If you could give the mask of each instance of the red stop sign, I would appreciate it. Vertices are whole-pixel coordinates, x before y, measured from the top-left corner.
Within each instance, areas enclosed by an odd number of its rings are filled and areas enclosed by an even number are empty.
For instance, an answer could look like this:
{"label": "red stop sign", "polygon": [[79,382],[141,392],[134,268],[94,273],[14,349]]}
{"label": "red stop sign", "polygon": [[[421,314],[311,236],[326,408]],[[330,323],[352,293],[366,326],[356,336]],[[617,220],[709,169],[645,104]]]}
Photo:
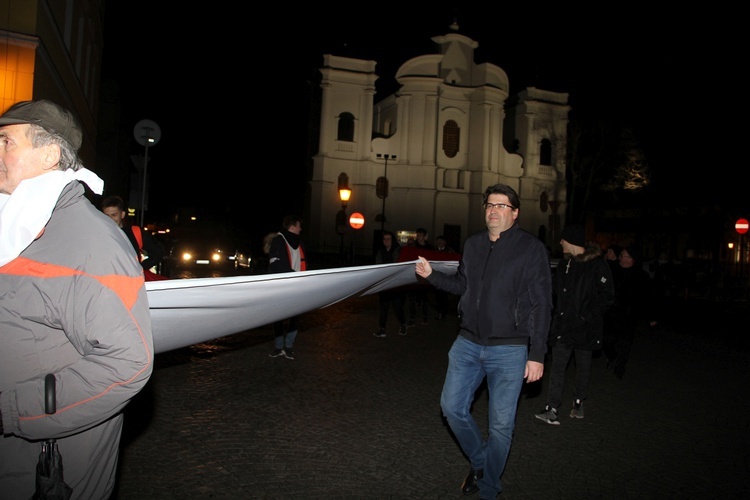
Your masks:
{"label": "red stop sign", "polygon": [[750,227],[750,224],[747,219],[738,219],[735,224],[735,228],[738,234],[743,234],[747,233]]}

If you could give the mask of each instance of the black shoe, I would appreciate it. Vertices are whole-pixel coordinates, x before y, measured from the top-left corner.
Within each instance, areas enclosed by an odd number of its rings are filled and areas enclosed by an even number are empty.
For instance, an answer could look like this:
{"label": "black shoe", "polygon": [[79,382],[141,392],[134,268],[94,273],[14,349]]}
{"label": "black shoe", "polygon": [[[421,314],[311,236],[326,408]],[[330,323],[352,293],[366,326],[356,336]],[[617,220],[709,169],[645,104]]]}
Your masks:
{"label": "black shoe", "polygon": [[472,468],[469,473],[465,479],[461,487],[463,494],[468,496],[473,494],[479,491],[479,488],[476,482],[483,477],[483,470],[474,471]]}
{"label": "black shoe", "polygon": [[281,349],[275,349],[268,355],[271,357],[277,357],[282,356],[284,355],[284,351]]}
{"label": "black shoe", "polygon": [[285,358],[290,360],[294,360],[294,353],[293,348],[284,348],[283,353]]}

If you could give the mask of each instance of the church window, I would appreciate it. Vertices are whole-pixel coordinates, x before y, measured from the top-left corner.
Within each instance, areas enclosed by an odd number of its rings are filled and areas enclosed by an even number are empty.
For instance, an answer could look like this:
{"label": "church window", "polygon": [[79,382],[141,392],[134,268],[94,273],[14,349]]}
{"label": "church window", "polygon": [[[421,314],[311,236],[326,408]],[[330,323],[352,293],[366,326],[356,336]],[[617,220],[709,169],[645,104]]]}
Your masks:
{"label": "church window", "polygon": [[552,147],[550,139],[544,139],[541,141],[540,152],[540,165],[552,166]]}
{"label": "church window", "polygon": [[447,120],[443,129],[443,151],[448,158],[452,158],[455,157],[459,150],[460,136],[460,129],[457,123],[452,120]]}
{"label": "church window", "polygon": [[352,142],[354,141],[354,117],[351,113],[345,112],[339,115],[338,125],[337,140],[341,141]]}

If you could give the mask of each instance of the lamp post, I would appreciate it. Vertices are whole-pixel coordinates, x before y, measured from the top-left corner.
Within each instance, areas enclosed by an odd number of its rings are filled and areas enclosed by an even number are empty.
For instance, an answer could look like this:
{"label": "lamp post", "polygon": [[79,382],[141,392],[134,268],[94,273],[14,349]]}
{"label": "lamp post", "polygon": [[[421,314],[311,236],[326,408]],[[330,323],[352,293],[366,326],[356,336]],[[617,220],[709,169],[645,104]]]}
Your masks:
{"label": "lamp post", "polygon": [[161,131],[159,125],[151,120],[145,119],[138,122],[134,128],[134,137],[139,144],[145,147],[144,162],[143,164],[142,175],[141,207],[140,212],[140,227],[144,227],[146,204],[147,172],[148,156],[148,147],[155,145],[160,141]]}
{"label": "lamp post", "polygon": [[339,196],[342,204],[342,208],[337,217],[337,231],[340,236],[340,260],[344,262],[344,235],[346,231],[346,208],[352,192],[346,185],[339,188]]}
{"label": "lamp post", "polygon": [[385,161],[384,176],[377,181],[376,186],[376,194],[382,199],[381,220],[381,235],[384,231],[384,224],[386,219],[385,214],[385,205],[388,194],[389,186],[387,176],[387,172],[388,160],[391,159],[396,160],[397,155],[383,154],[377,153],[376,158],[383,158]]}

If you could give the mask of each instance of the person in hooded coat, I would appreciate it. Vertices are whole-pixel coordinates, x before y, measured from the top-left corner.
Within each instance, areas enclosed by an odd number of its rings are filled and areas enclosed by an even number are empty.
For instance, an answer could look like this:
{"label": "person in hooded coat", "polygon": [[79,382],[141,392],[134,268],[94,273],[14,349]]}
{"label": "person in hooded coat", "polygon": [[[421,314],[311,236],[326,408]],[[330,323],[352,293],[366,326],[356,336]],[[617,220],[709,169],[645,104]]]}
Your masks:
{"label": "person in hooded coat", "polygon": [[559,425],[558,411],[562,402],[566,370],[571,357],[575,358],[575,380],[573,390],[573,403],[569,417],[580,419],[584,418],[583,401],[588,397],[591,360],[594,351],[602,349],[603,319],[606,310],[614,301],[615,291],[610,267],[602,256],[601,248],[595,243],[586,244],[584,227],[576,224],[565,227],[561,236],[561,243],[565,257],[558,265],[555,277],[555,306],[549,343],[552,348],[552,366],[548,389],[547,405],[535,417],[551,425]]}

